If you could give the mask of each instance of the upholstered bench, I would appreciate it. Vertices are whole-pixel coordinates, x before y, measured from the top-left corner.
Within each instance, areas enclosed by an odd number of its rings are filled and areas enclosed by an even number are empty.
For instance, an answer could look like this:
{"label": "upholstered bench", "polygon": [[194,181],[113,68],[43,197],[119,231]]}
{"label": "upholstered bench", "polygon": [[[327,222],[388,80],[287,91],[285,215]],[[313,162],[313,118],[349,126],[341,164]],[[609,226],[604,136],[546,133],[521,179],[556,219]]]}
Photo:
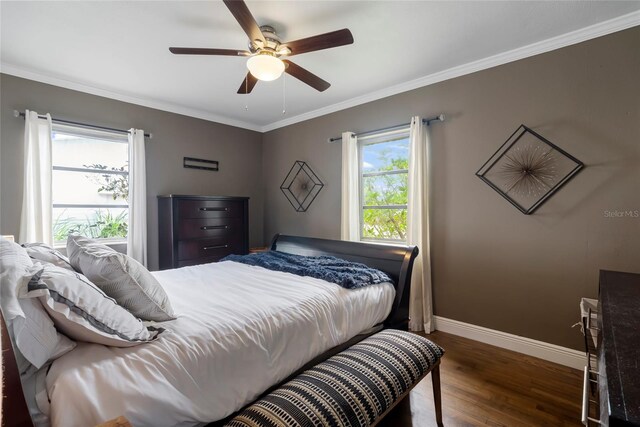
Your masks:
{"label": "upholstered bench", "polygon": [[225,425],[230,427],[335,426],[358,427],[375,425],[399,402],[405,397],[414,386],[431,371],[432,375],[437,424],[442,426],[439,373],[439,363],[444,351],[426,338],[408,332],[396,330],[384,330],[362,341],[306,371],[243,410]]}

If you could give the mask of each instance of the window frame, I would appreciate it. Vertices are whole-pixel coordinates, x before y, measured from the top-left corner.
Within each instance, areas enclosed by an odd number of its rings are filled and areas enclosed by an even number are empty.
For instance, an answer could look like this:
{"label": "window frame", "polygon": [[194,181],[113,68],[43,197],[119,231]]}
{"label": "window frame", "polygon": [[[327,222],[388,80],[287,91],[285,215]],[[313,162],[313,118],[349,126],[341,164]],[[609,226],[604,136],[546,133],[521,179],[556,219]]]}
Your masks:
{"label": "window frame", "polygon": [[359,191],[359,241],[368,243],[391,244],[395,244],[399,245],[406,244],[406,239],[395,239],[363,237],[364,225],[364,213],[365,209],[402,209],[406,211],[409,205],[364,205],[364,178],[371,176],[380,176],[398,174],[406,174],[408,180],[408,169],[385,171],[381,171],[366,173],[363,170],[363,156],[362,151],[365,146],[389,142],[400,139],[410,138],[410,126],[408,126],[391,130],[372,133],[368,133],[364,136],[358,137],[357,141],[358,149],[358,173],[359,181],[358,185]]}
{"label": "window frame", "polygon": [[[52,125],[52,142],[51,153],[53,157],[56,142],[54,138],[55,133],[119,144],[129,145],[128,136],[117,131],[96,130],[81,126],[65,124],[56,124],[55,121]],[[55,165],[52,158],[52,179],[51,184],[53,189],[54,182],[53,177],[53,171],[61,171],[88,174],[105,175],[123,175],[129,177],[130,171],[115,171],[99,169],[68,166]],[[101,209],[107,209],[111,208],[120,209],[127,209],[127,218],[129,218],[130,210],[129,204],[111,204],[67,203],[54,203],[52,199],[52,209],[60,208]],[[127,238],[115,237],[109,238],[99,238],[93,239],[104,243],[113,244],[127,244]],[[54,241],[54,246],[58,247],[63,245],[63,241]],[[127,164],[130,163],[129,153],[127,149]]]}

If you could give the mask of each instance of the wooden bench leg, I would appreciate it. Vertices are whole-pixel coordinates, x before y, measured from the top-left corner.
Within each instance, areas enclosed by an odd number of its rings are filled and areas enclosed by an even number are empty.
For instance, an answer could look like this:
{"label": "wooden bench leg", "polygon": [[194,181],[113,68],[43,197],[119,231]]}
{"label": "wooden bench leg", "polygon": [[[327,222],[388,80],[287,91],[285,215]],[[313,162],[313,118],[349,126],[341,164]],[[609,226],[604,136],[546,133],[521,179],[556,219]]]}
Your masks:
{"label": "wooden bench leg", "polygon": [[437,426],[441,427],[443,426],[442,415],[441,393],[440,378],[439,363],[431,370],[432,379],[432,383],[433,389],[435,410],[436,414],[436,418]]}

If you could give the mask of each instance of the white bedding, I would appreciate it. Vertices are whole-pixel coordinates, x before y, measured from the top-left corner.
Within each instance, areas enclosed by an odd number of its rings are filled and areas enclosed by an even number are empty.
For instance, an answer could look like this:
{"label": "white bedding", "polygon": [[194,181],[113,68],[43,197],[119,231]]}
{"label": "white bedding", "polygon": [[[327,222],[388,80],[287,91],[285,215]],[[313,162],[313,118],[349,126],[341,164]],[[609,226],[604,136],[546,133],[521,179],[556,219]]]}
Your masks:
{"label": "white bedding", "polygon": [[393,286],[387,283],[348,290],[322,280],[297,276],[232,262],[222,262],[153,273],[165,289],[178,316],[176,320],[156,324],[167,329],[157,341],[130,348],[115,348],[79,342],[77,348],[54,362],[46,378],[46,386],[50,401],[49,416],[54,427],[90,426],[124,414],[134,426],[187,426],[221,419],[254,400],[266,389],[282,380],[316,356],[384,320],[389,314],[395,293]]}

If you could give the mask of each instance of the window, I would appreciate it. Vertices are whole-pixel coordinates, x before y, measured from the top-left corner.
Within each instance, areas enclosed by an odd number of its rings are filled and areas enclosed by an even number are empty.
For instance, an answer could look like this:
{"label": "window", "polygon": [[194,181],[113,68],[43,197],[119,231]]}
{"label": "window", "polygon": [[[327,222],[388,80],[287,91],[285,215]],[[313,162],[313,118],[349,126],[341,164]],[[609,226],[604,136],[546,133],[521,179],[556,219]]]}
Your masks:
{"label": "window", "polygon": [[52,166],[53,235],[55,243],[66,241],[68,233],[78,233],[97,239],[123,240],[127,237],[128,222],[128,140],[126,135],[71,126],[54,124],[52,138]]}
{"label": "window", "polygon": [[398,131],[387,132],[359,138],[360,162],[361,234],[361,240],[376,241],[393,241],[402,242],[406,241],[407,219],[407,201],[409,142],[409,128]]}

